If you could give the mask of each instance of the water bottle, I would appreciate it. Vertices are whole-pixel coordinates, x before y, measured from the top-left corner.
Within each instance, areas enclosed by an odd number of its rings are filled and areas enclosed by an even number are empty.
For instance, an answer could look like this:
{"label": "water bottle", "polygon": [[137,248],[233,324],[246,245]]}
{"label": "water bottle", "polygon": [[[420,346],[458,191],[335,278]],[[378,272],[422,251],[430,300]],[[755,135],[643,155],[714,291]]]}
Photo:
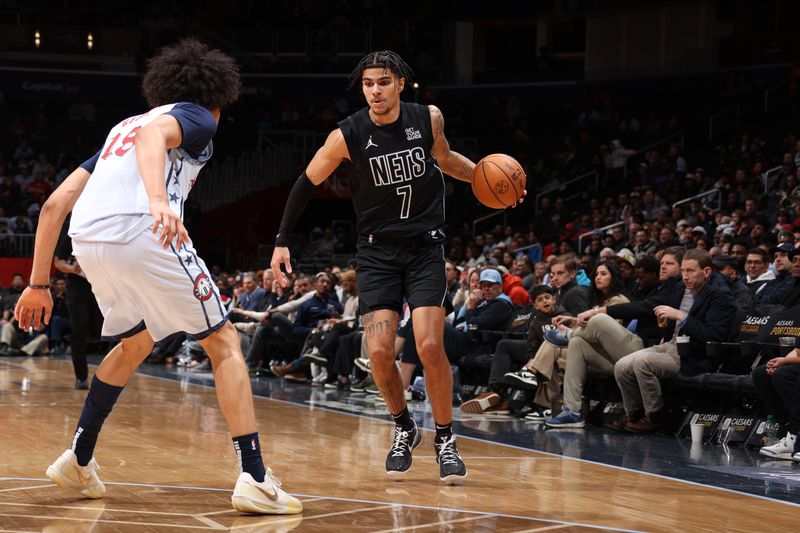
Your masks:
{"label": "water bottle", "polygon": [[775,444],[778,440],[778,424],[774,420],[773,415],[767,415],[767,425],[764,437],[766,441],[767,445],[771,445]]}

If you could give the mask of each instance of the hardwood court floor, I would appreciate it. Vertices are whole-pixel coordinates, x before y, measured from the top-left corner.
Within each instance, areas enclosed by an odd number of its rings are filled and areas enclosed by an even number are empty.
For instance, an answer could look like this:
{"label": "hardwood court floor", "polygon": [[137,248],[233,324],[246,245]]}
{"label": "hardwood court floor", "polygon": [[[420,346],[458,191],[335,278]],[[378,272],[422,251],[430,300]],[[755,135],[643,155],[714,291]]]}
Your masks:
{"label": "hardwood court floor", "polygon": [[237,473],[233,450],[212,389],[137,374],[123,393],[100,438],[96,455],[108,492],[103,500],[77,499],[49,483],[43,471],[69,444],[86,392],[72,390],[71,366],[67,361],[42,359],[0,359],[0,531],[184,531],[207,530],[258,531],[545,531],[633,530],[656,531],[795,531],[800,515],[798,506],[596,464],[464,438],[459,443],[471,472],[462,486],[447,486],[438,481],[430,431],[425,431],[423,443],[415,455],[414,469],[406,480],[395,483],[384,478],[383,465],[392,427],[386,421],[348,415],[261,398],[255,400],[265,455],[288,490],[305,501],[305,512],[298,517],[260,517],[240,515],[230,508],[230,492]]}

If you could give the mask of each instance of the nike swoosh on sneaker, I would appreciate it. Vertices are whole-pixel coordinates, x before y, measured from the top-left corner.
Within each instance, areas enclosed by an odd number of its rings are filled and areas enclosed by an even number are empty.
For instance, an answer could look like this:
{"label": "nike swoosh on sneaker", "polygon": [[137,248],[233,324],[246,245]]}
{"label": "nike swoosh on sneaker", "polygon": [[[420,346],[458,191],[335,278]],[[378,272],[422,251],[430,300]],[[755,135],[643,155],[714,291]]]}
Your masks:
{"label": "nike swoosh on sneaker", "polygon": [[272,494],[271,494],[264,489],[258,485],[254,485],[256,488],[270,500],[274,502],[277,501],[278,497],[277,491],[273,488],[272,490]]}
{"label": "nike swoosh on sneaker", "polygon": [[82,485],[89,483],[91,480],[91,475],[87,476],[84,476],[80,467],[73,465],[78,477],[79,483]]}

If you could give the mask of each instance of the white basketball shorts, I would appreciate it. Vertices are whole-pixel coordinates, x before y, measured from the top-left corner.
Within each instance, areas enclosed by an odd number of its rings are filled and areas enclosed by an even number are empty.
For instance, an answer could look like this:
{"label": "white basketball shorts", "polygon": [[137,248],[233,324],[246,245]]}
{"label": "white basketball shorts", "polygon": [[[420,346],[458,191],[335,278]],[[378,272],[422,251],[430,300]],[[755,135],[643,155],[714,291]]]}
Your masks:
{"label": "white basketball shorts", "polygon": [[159,243],[156,236],[148,229],[127,243],[87,242],[73,241],[73,252],[91,285],[104,319],[102,334],[104,340],[119,340],[135,335],[146,328],[156,342],[174,333],[183,331],[198,340],[206,337],[224,325],[228,318],[215,284],[211,279],[204,262],[198,256],[191,243],[178,249],[173,245],[165,250]]}

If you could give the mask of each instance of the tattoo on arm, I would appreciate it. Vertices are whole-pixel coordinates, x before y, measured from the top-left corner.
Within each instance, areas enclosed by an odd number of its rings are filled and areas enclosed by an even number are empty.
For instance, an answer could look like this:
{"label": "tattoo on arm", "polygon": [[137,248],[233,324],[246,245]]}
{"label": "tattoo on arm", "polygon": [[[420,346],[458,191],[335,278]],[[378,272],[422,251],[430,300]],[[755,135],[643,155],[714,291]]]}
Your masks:
{"label": "tattoo on arm", "polygon": [[431,114],[432,128],[434,135],[434,144],[439,143],[443,153],[437,154],[442,157],[439,160],[440,168],[449,175],[461,181],[471,182],[475,164],[466,157],[450,149],[449,144],[444,134],[444,120],[443,115],[439,109],[434,106],[430,106]]}

